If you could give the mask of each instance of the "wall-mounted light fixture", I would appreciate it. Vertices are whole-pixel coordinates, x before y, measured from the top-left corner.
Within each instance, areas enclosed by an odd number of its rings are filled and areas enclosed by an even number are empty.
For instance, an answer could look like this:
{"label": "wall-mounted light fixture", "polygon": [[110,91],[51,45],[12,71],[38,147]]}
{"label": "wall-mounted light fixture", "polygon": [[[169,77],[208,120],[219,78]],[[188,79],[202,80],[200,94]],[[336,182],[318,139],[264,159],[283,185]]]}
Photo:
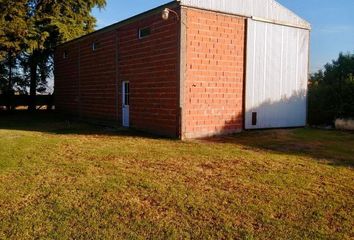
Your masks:
{"label": "wall-mounted light fixture", "polygon": [[179,21],[180,18],[177,12],[168,8],[165,8],[162,12],[162,19],[164,20],[168,20],[169,18],[170,12],[176,15],[177,20]]}

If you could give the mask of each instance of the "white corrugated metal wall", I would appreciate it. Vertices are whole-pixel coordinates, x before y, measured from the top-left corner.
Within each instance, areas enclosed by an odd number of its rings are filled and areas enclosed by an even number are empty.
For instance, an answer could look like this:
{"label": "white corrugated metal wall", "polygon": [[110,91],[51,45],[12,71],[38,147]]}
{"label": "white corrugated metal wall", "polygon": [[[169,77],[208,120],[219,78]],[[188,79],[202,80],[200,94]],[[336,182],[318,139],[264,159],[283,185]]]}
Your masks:
{"label": "white corrugated metal wall", "polygon": [[[309,30],[251,20],[250,19],[248,21],[247,46],[246,98],[245,129],[291,127],[302,126],[306,125],[307,98]],[[256,115],[256,122],[253,118],[255,113]]]}

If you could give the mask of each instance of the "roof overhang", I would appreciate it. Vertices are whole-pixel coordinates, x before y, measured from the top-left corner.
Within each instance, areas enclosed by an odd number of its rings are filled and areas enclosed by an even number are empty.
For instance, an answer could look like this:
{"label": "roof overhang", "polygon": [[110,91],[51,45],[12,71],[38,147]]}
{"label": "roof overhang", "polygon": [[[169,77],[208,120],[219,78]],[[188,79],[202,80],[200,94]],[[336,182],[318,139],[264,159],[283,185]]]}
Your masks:
{"label": "roof overhang", "polygon": [[311,26],[308,22],[297,15],[290,10],[273,0],[175,0],[176,2],[180,2],[181,6],[190,7],[207,10],[230,14],[251,18],[254,20],[267,22],[277,24],[290,26],[299,28],[311,30]]}

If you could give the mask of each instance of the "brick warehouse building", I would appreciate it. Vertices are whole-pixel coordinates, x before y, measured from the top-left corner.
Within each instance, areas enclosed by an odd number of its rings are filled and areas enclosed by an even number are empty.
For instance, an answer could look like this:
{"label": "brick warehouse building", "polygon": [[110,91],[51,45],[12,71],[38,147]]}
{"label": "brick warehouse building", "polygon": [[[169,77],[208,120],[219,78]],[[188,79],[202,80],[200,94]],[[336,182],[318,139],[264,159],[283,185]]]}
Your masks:
{"label": "brick warehouse building", "polygon": [[158,134],[185,139],[238,132],[244,129],[298,127],[306,125],[310,24],[273,0],[181,0],[172,2],[61,45],[57,47],[55,55],[55,93],[56,109],[60,112],[77,116],[81,118],[111,121],[121,125]]}

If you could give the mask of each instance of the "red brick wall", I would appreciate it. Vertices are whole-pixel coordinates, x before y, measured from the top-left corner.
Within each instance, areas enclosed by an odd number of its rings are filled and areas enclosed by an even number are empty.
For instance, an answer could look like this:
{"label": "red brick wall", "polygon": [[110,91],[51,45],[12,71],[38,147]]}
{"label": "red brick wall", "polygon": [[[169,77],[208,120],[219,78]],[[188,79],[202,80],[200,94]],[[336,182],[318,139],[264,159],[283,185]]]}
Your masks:
{"label": "red brick wall", "polygon": [[[155,133],[171,136],[178,136],[179,132],[179,81],[178,77],[179,69],[179,23],[173,15],[166,21],[161,20],[161,11],[157,11],[155,14],[144,17],[107,32],[100,32],[61,46],[56,50],[55,73],[55,83],[56,105],[59,111],[72,113],[83,117],[97,119],[116,120],[118,124],[122,124],[122,81],[130,81],[130,123],[131,127]],[[138,29],[144,27],[151,27],[151,35],[142,39],[138,39]],[[92,51],[92,42],[99,42],[99,47],[96,51]],[[62,59],[63,50],[68,52],[68,59]]]}
{"label": "red brick wall", "polygon": [[[61,112],[69,114],[78,114],[79,92],[79,66],[78,68],[79,44],[77,43],[71,43],[73,44],[68,44],[65,48],[59,47],[56,52],[55,57],[55,97],[56,109]],[[64,50],[67,52],[67,58],[63,59]]]}
{"label": "red brick wall", "polygon": [[[59,46],[55,55],[55,99],[56,109],[60,112],[68,113],[73,115],[95,119],[113,120],[117,120],[116,97],[116,63],[115,65],[116,54],[115,47],[116,31],[108,32],[93,36],[80,41],[73,42],[65,45]],[[95,42],[99,44],[97,50],[93,51],[91,46]],[[67,58],[63,59],[63,52],[67,52]]]}
{"label": "red brick wall", "polygon": [[244,18],[226,15],[214,12],[192,9],[184,9],[186,18],[184,20],[187,26],[186,31],[185,75],[183,92],[184,98],[182,128],[182,134],[184,138],[191,138],[236,132],[242,130],[243,126],[243,103],[245,39],[246,33],[245,25],[246,21]]}
{"label": "red brick wall", "polygon": [[[103,119],[112,120],[117,119],[116,98],[116,37],[116,31],[109,31],[111,32],[102,33],[98,36],[94,36],[84,39],[80,44],[80,113],[82,117],[88,117],[98,119]],[[95,51],[92,50],[92,45],[94,42],[98,44]]]}
{"label": "red brick wall", "polygon": [[[178,98],[179,90],[178,67],[179,65],[178,50],[179,43],[178,39],[179,23],[173,16],[167,21],[161,20],[161,12],[142,20],[134,22],[119,29],[118,35],[119,43],[119,79],[122,81],[129,81],[130,85],[130,123],[132,127],[155,133],[172,136],[178,136],[179,121]],[[138,28],[151,27],[151,35],[142,39],[138,39]],[[121,104],[121,96],[119,99]]]}
{"label": "red brick wall", "polygon": [[[56,54],[56,78],[55,82],[56,100],[56,106],[60,110],[90,118],[115,119],[120,125],[122,121],[121,106],[121,81],[130,81],[130,123],[132,127],[156,133],[172,136],[179,136],[179,32],[180,24],[173,16],[167,21],[161,20],[161,13],[157,13],[132,22],[111,31],[98,33],[58,48]],[[186,59],[182,59],[185,69],[183,73],[182,100],[183,117],[182,122],[182,134],[184,138],[190,138],[234,132],[241,130],[243,126],[243,98],[245,35],[245,19],[202,10],[190,9],[185,9],[186,18],[182,19],[186,34],[185,49],[183,49]],[[138,29],[148,26],[152,29],[151,35],[143,39],[138,39]],[[96,51],[92,51],[92,42],[99,42],[99,47]],[[62,51],[68,51],[68,59],[62,59]]]}

